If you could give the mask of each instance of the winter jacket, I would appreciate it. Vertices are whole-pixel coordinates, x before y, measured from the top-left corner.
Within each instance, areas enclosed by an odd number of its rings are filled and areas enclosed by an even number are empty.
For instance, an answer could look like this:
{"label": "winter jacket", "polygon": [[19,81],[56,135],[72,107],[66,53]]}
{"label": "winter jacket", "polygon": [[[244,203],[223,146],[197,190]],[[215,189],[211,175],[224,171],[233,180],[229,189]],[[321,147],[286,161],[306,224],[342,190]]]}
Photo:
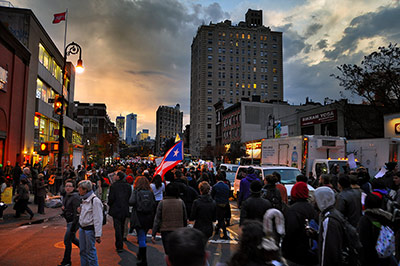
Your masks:
{"label": "winter jacket", "polygon": [[364,216],[360,219],[358,227],[358,231],[362,248],[360,258],[362,265],[369,266],[373,266],[378,265],[382,266],[386,265],[390,265],[390,258],[379,258],[375,248],[380,231],[380,226],[385,225],[391,227],[392,214],[381,209],[367,209]]}
{"label": "winter jacket", "polygon": [[138,207],[141,203],[141,202],[137,200],[139,199],[137,195],[140,193],[146,193],[153,202],[152,201],[152,206],[155,208],[156,205],[154,195],[152,191],[150,190],[139,190],[139,191],[135,189],[132,194],[129,200],[129,204],[134,208],[132,208],[131,221],[131,225],[130,223],[131,228],[140,229],[142,229],[146,231],[152,228],[154,220],[155,210],[154,208],[151,212],[146,213],[138,211]]}
{"label": "winter jacket", "polygon": [[44,181],[45,180],[38,180],[40,179],[36,180],[36,195],[39,197],[45,197],[46,195],[46,187]]}
{"label": "winter jacket", "polygon": [[81,228],[86,229],[93,229],[94,226],[95,237],[101,237],[102,233],[103,211],[103,205],[100,199],[93,193],[87,198],[82,200],[81,206],[81,210],[79,218],[79,223]]}
{"label": "winter jacket", "polygon": [[81,201],[79,194],[77,192],[73,192],[71,193],[66,195],[63,199],[63,205],[64,207],[63,216],[66,220],[67,223],[72,222],[76,225],[79,223],[79,215],[77,211],[77,209],[80,205]]}
{"label": "winter jacket", "polygon": [[122,180],[118,180],[111,185],[108,198],[109,211],[109,215],[113,217],[122,221],[130,215],[129,210],[129,200],[131,196],[132,191],[130,185],[126,182]]}
{"label": "winter jacket", "polygon": [[335,209],[332,204],[332,206],[327,208],[322,211],[320,221],[318,245],[319,249],[319,256],[320,266],[342,266],[342,253],[344,238],[344,231],[342,226],[340,222],[336,219],[328,217],[329,214],[334,213],[334,215],[343,216],[340,212]]}
{"label": "winter jacket", "polygon": [[211,194],[217,204],[229,204],[229,187],[224,182],[220,181],[216,183],[212,188]]}
{"label": "winter jacket", "polygon": [[169,231],[173,231],[178,228],[187,226],[187,219],[186,208],[184,202],[180,199],[175,198],[173,197],[167,196],[158,204],[152,231],[152,235],[155,236],[157,232]]}
{"label": "winter jacket", "polygon": [[254,174],[248,174],[245,178],[241,180],[240,184],[239,195],[239,199],[238,204],[240,208],[243,201],[244,202],[250,195],[250,184],[255,180],[259,180],[257,177],[257,175],[253,173]]}
{"label": "winter jacket", "polygon": [[263,222],[263,218],[265,213],[268,209],[272,208],[272,204],[267,200],[260,197],[260,193],[252,193],[249,198],[245,200],[242,204],[241,210],[240,213],[240,225],[242,225],[244,221],[248,219],[257,220]]}
{"label": "winter jacket", "polygon": [[346,188],[337,195],[336,205],[336,209],[339,211],[348,219],[349,223],[355,227],[357,227],[359,220],[362,215],[361,192],[350,188]]}
{"label": "winter jacket", "polygon": [[318,264],[318,258],[317,254],[313,254],[310,247],[309,238],[306,234],[305,227],[305,219],[312,220],[312,219],[317,220],[317,214],[315,210],[312,205],[308,203],[307,199],[297,199],[291,206],[287,208],[284,214],[285,218],[285,229],[286,233],[283,239],[282,248],[283,256],[289,260],[295,263],[303,265],[314,265]]}
{"label": "winter jacket", "polygon": [[213,232],[213,224],[216,220],[216,204],[209,194],[205,195],[200,195],[198,199],[193,202],[190,220],[195,222],[193,227],[203,232],[207,238],[211,237]]}
{"label": "winter jacket", "polygon": [[180,179],[177,179],[173,182],[178,185],[179,191],[179,197],[184,201],[187,213],[187,214],[190,218],[190,214],[193,202],[198,198],[198,194],[197,191],[190,186],[188,186],[184,180]]}

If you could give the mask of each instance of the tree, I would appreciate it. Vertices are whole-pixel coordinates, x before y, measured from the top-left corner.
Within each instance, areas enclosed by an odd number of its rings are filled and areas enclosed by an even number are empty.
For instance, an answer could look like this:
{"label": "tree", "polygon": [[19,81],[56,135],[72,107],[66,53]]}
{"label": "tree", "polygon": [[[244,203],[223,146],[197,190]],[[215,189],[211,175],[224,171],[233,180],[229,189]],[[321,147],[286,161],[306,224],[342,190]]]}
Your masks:
{"label": "tree", "polygon": [[246,155],[246,153],[245,148],[244,150],[239,142],[234,142],[236,143],[231,143],[229,150],[227,152],[227,156],[229,160],[233,163],[234,163],[237,158],[240,158]]}
{"label": "tree", "polygon": [[400,109],[400,50],[397,46],[397,44],[389,44],[389,47],[378,47],[379,51],[374,52],[367,56],[365,56],[360,66],[353,64],[345,64],[338,67],[341,74],[337,76],[333,74],[331,75],[340,81],[340,85],[353,94],[359,96],[367,103],[377,107],[377,112],[384,114],[398,112]]}

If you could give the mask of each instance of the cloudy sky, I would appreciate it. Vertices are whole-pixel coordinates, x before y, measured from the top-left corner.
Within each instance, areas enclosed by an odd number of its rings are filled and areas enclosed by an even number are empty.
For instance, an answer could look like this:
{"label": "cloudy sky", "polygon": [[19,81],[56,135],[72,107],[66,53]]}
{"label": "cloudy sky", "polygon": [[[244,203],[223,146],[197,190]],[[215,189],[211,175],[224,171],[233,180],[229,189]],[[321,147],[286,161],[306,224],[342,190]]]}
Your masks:
{"label": "cloudy sky", "polygon": [[[399,20],[400,16],[400,0],[281,0],[243,0],[210,1],[187,0],[10,0],[15,7],[32,9],[37,17],[58,47],[62,50],[64,34],[64,23],[52,24],[53,14],[69,9],[67,43],[74,41],[82,45],[85,72],[76,78],[76,100],[83,102],[102,102],[106,103],[110,118],[114,121],[118,114],[138,113],[138,130],[150,129],[150,135],[154,138],[155,132],[156,109],[161,105],[174,106],[179,103],[184,113],[184,124],[189,124],[190,96],[190,52],[192,40],[200,24],[214,23],[229,19],[235,24],[243,20],[248,8],[263,10],[264,24],[273,30],[283,32],[284,76],[284,99],[293,104],[304,103],[307,96],[316,101],[323,101],[325,97],[339,100],[342,89],[329,74],[337,73],[336,66],[347,63],[360,63],[363,57],[381,46],[400,42]],[[72,57],[68,59],[75,63],[77,59]]]}

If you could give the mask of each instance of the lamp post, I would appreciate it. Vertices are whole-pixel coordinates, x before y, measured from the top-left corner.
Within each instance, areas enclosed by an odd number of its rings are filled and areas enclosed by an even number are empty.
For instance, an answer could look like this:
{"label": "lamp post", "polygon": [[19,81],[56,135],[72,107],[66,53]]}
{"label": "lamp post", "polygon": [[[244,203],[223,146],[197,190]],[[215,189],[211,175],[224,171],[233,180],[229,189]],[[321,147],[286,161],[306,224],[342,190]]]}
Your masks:
{"label": "lamp post", "polygon": [[62,159],[64,148],[63,126],[64,108],[64,89],[66,77],[66,64],[67,56],[71,55],[72,54],[78,54],[79,52],[79,59],[78,59],[76,68],[75,68],[77,73],[82,73],[83,71],[83,66],[81,56],[82,49],[81,48],[77,43],[73,42],[72,42],[65,47],[64,52],[63,64],[62,75],[62,81],[61,104],[61,112],[59,120],[59,136],[58,140],[59,142],[58,161],[57,174],[62,177]]}

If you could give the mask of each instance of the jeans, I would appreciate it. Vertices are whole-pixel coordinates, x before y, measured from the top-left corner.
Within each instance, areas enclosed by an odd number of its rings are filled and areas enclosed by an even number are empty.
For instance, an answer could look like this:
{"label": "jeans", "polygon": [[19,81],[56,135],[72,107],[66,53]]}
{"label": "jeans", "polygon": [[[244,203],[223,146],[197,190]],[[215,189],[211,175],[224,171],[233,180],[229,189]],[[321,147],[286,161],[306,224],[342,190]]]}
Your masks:
{"label": "jeans", "polygon": [[[71,222],[67,223],[67,229],[64,238],[65,251],[64,254],[63,262],[68,263],[72,262],[71,261],[72,243],[79,247],[79,241],[76,237],[76,228],[73,228],[73,223],[74,222]],[[74,226],[75,227],[77,227],[77,225]]]}
{"label": "jeans", "polygon": [[123,249],[123,235],[125,222],[125,218],[124,220],[116,219],[118,218],[113,218],[113,221],[115,233],[115,243],[116,249]]}
{"label": "jeans", "polygon": [[80,256],[81,266],[98,266],[97,251],[96,252],[95,241],[95,234],[94,230],[83,230],[81,227],[79,230],[79,238]]}
{"label": "jeans", "polygon": [[144,229],[139,229],[138,231],[137,229],[137,234],[139,245],[139,247],[146,247],[146,239],[147,231],[143,230]]}

